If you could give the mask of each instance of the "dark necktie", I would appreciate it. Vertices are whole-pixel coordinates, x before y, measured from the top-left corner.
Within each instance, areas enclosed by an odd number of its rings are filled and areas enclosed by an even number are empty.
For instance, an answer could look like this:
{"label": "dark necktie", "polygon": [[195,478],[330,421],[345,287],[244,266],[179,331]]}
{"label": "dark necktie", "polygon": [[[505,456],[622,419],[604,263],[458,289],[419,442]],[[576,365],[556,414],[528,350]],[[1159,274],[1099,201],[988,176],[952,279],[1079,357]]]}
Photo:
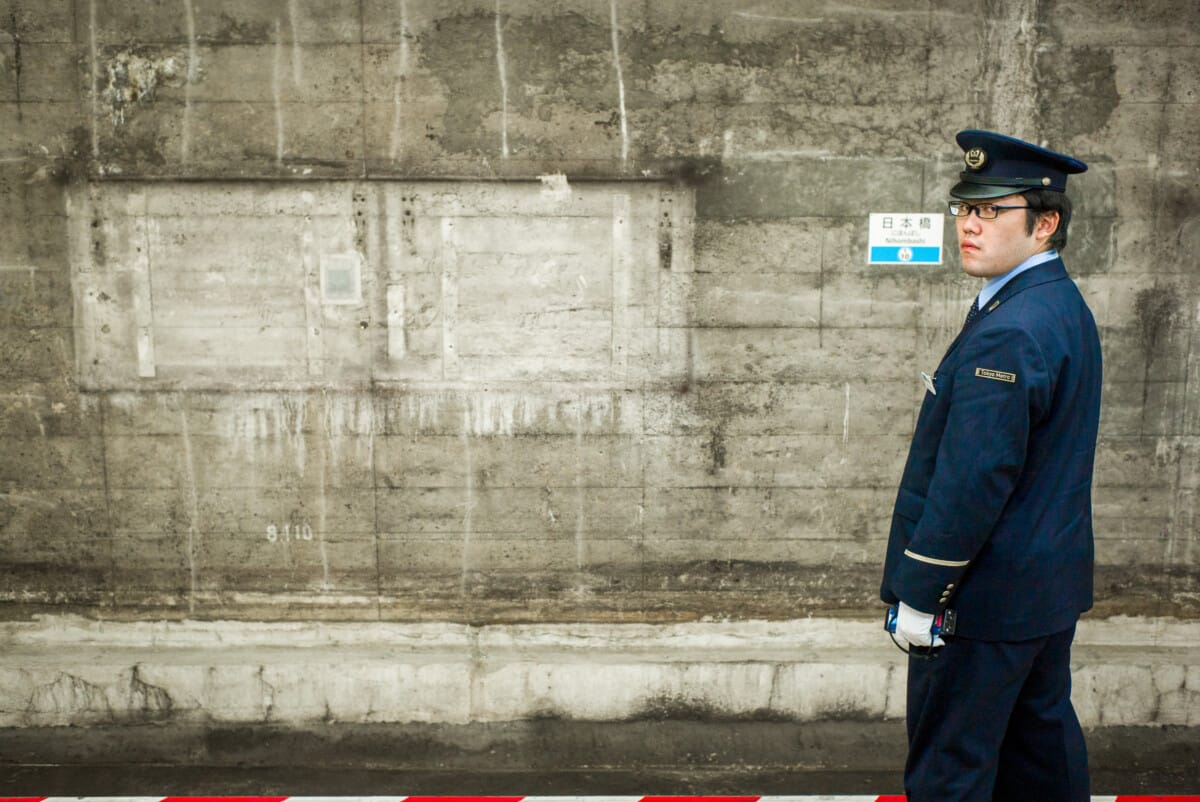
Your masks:
{"label": "dark necktie", "polygon": [[979,314],[978,296],[973,302],[969,310],[963,325],[964,329],[969,326],[972,322]]}

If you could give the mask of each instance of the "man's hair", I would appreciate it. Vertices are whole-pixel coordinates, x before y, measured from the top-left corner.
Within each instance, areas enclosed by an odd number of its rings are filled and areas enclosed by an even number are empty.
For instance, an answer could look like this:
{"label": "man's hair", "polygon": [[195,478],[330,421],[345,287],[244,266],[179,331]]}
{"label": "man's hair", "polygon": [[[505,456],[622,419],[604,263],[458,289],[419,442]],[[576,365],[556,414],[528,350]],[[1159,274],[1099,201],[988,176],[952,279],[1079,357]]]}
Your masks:
{"label": "man's hair", "polygon": [[1055,232],[1048,240],[1049,247],[1061,251],[1067,245],[1068,228],[1072,213],[1072,204],[1066,193],[1037,188],[1023,192],[1030,209],[1026,212],[1026,222],[1027,234],[1032,234],[1036,226],[1039,215],[1046,212],[1059,212],[1059,221]]}

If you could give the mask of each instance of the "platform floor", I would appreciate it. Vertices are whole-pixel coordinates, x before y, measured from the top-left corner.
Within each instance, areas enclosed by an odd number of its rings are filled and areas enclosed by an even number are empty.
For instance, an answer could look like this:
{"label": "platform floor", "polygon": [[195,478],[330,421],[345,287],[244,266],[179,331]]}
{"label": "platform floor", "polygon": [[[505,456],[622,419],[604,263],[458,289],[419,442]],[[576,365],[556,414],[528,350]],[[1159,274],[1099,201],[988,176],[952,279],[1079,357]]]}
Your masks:
{"label": "platform floor", "polygon": [[[0,729],[0,802],[13,798],[164,798],[173,796],[381,798],[397,802],[418,795],[457,797],[465,795],[505,796],[540,802],[547,798],[621,797],[620,802],[641,801],[645,795],[711,795],[779,800],[836,798],[873,800],[903,793],[904,722],[715,722],[669,720],[612,723],[546,720],[460,727],[322,724],[304,728],[271,726],[147,725]],[[1087,732],[1092,790],[1096,800],[1134,800],[1169,794],[1200,802],[1200,728],[1100,728]]]}

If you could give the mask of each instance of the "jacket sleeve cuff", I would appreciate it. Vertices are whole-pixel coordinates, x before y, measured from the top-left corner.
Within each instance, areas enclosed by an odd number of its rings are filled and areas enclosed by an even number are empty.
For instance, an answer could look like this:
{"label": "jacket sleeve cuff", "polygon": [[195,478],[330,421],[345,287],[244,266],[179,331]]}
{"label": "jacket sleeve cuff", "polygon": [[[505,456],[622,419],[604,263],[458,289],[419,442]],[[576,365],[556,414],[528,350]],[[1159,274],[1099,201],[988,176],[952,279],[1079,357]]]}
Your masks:
{"label": "jacket sleeve cuff", "polygon": [[910,549],[905,549],[891,581],[891,588],[906,604],[921,612],[936,614],[947,608],[962,577],[970,565],[970,560],[952,560],[921,554]]}

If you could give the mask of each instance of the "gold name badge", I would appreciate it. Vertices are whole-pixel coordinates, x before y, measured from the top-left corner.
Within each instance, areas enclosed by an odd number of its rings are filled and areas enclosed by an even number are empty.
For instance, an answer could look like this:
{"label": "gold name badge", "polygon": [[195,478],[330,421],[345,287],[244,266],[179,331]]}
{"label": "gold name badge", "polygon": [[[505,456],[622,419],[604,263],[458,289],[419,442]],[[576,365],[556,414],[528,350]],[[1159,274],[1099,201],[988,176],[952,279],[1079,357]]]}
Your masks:
{"label": "gold name badge", "polygon": [[998,371],[977,367],[975,370],[975,376],[977,377],[1011,383],[1015,383],[1017,376],[1013,373]]}

